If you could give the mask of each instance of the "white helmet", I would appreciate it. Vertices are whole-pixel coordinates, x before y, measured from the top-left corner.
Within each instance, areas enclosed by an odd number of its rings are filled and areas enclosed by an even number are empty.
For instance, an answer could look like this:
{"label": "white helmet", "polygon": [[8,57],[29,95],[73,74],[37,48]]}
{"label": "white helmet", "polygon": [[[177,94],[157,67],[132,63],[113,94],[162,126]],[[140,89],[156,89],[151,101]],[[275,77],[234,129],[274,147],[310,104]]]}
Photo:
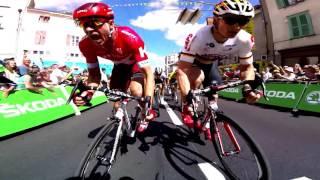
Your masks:
{"label": "white helmet", "polygon": [[214,15],[219,16],[226,14],[232,14],[246,16],[253,18],[254,16],[254,9],[251,3],[246,0],[224,0],[217,4],[216,3],[213,13]]}

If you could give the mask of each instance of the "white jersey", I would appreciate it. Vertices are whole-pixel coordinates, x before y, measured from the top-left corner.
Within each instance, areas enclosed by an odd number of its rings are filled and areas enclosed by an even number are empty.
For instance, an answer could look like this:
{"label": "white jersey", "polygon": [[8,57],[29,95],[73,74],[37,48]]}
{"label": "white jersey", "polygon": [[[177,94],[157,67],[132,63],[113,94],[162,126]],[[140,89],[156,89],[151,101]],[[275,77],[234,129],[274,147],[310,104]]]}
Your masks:
{"label": "white jersey", "polygon": [[185,45],[180,57],[180,60],[186,62],[193,63],[196,57],[188,55],[189,54],[194,55],[198,55],[202,57],[201,59],[207,61],[211,61],[227,59],[233,56],[237,56],[241,58],[248,58],[253,56],[251,51],[254,44],[254,40],[253,36],[244,30],[240,30],[234,38],[230,38],[223,43],[219,43],[214,39],[211,28],[214,28],[214,26],[210,25],[200,28],[195,35],[190,34],[185,41]]}

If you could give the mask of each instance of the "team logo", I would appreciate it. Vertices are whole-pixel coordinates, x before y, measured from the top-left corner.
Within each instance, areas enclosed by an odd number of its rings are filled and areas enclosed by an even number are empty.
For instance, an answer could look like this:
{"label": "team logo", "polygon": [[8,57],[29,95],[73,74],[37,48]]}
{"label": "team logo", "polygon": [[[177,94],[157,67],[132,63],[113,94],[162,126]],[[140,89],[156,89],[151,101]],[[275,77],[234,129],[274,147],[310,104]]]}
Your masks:
{"label": "team logo", "polygon": [[190,43],[192,36],[193,38],[193,34],[189,34],[185,40],[185,44],[184,47],[187,51],[190,51],[190,47],[191,41]]}
{"label": "team logo", "polygon": [[211,48],[214,48],[215,46],[215,44],[211,42],[212,43],[208,43],[205,45]]}
{"label": "team logo", "polygon": [[313,91],[309,93],[306,97],[306,101],[310,104],[316,105],[320,105],[320,91]]}

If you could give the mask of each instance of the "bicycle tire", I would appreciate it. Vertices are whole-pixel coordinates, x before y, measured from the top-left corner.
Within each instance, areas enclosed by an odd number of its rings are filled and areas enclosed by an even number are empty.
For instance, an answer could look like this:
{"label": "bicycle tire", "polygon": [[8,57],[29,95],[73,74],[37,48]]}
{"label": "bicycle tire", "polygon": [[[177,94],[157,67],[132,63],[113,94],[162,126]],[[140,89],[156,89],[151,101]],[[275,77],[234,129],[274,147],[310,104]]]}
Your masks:
{"label": "bicycle tire", "polygon": [[[104,164],[103,160],[98,157],[107,157],[111,156],[115,139],[116,134],[119,123],[114,120],[112,123],[103,127],[96,136],[90,145],[81,162],[75,174],[79,179],[91,179],[95,180],[102,179],[108,179],[105,177],[109,176],[109,171],[112,165],[108,163]],[[118,144],[116,148],[115,156],[116,158],[118,152],[122,134],[120,134]]]}
{"label": "bicycle tire", "polygon": [[[214,129],[213,121],[211,121],[211,132],[213,136],[212,141],[213,144],[219,159],[223,166],[225,170],[227,175],[232,179],[238,180],[267,180],[271,179],[271,173],[269,164],[265,157],[264,153],[259,146],[255,141],[240,125],[230,118],[226,116],[221,113],[217,113],[216,122],[220,132],[224,150],[232,150],[225,145],[231,145],[230,138],[226,138],[228,136],[222,123],[227,123],[231,128],[241,148],[240,153],[235,153],[228,156],[222,155],[220,146],[219,141]],[[225,141],[227,139],[230,141]]]}
{"label": "bicycle tire", "polygon": [[154,95],[154,108],[158,110],[158,115],[160,115],[160,105],[161,101],[160,97],[161,99],[159,90],[160,89],[156,90],[155,94]]}

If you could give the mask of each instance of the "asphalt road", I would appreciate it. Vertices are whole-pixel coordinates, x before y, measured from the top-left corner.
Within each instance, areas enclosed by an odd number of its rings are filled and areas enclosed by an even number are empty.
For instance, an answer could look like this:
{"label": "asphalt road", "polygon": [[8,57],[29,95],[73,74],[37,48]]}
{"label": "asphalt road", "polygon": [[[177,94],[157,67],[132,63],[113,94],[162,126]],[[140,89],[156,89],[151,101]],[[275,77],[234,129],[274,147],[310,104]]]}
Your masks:
{"label": "asphalt road", "polygon": [[[79,116],[70,117],[11,138],[0,141],[0,180],[63,180],[72,178],[86,149],[101,127],[107,123],[106,118],[111,110],[110,104],[105,104],[84,112]],[[180,117],[178,111],[162,108],[160,118],[151,124],[145,136],[137,139],[135,143],[129,144],[127,152],[121,155],[111,172],[111,179],[188,179],[224,179],[219,171],[218,159],[212,153],[212,144],[205,141],[194,141],[188,137],[188,129],[184,126],[176,125],[175,120]],[[320,154],[320,146],[318,142],[320,135],[320,117],[304,115],[294,117],[288,112],[224,100],[220,100],[220,108],[231,117],[235,119],[251,134],[260,145],[266,154],[271,167],[273,180],[298,179],[320,179]],[[208,166],[208,162],[213,162],[213,166]],[[207,173],[217,173],[212,175]]]}

